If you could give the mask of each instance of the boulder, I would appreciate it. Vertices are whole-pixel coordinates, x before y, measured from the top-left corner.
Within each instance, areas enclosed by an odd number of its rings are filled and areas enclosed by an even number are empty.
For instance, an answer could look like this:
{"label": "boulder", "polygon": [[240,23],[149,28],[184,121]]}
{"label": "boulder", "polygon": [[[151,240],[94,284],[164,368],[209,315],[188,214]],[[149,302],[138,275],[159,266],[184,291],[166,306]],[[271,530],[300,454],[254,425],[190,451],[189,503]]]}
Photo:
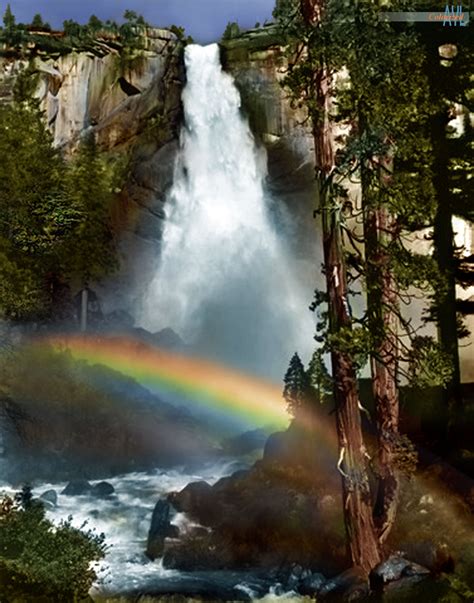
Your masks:
{"label": "boulder", "polygon": [[146,554],[151,560],[155,560],[163,555],[165,538],[169,536],[171,526],[170,522],[171,506],[169,502],[164,500],[159,500],[157,503],[153,512],[147,543]]}
{"label": "boulder", "polygon": [[264,452],[263,461],[267,463],[281,462],[285,463],[293,456],[293,450],[287,434],[287,432],[277,432],[270,435],[264,447]]}
{"label": "boulder", "polygon": [[450,573],[454,571],[455,563],[453,556],[447,545],[434,542],[430,540],[424,540],[422,541],[405,543],[401,545],[404,555],[418,564],[430,570],[433,574]]}
{"label": "boulder", "polygon": [[94,485],[91,492],[92,495],[98,498],[107,498],[111,496],[115,493],[115,489],[109,482],[103,481]]}
{"label": "boulder", "polygon": [[178,493],[173,493],[168,497],[172,505],[180,512],[188,513],[197,518],[207,518],[212,514],[212,510],[215,506],[215,499],[213,495],[212,487],[205,481],[189,483],[183,490]]}
{"label": "boulder", "polygon": [[326,582],[326,579],[324,575],[320,573],[312,573],[301,581],[298,591],[300,594],[305,595],[312,597],[318,594]]}
{"label": "boulder", "polygon": [[61,493],[61,494],[69,496],[85,495],[90,494],[94,487],[86,480],[82,479],[72,480],[68,484]]}
{"label": "boulder", "polygon": [[166,538],[174,539],[178,539],[180,535],[180,531],[178,526],[171,524],[170,524],[167,531],[166,532]]}
{"label": "boulder", "polygon": [[369,595],[369,583],[364,571],[360,568],[352,568],[327,581],[319,590],[319,598],[324,599],[342,601],[355,601]]}
{"label": "boulder", "polygon": [[407,560],[399,554],[394,554],[374,568],[370,575],[370,582],[373,590],[382,590],[389,583],[398,581],[403,578],[408,577],[421,576],[425,576],[430,573],[429,570],[420,565]]}
{"label": "boulder", "polygon": [[56,507],[57,505],[58,497],[57,492],[53,489],[52,489],[45,491],[40,497],[40,501],[44,502],[51,506],[52,507]]}

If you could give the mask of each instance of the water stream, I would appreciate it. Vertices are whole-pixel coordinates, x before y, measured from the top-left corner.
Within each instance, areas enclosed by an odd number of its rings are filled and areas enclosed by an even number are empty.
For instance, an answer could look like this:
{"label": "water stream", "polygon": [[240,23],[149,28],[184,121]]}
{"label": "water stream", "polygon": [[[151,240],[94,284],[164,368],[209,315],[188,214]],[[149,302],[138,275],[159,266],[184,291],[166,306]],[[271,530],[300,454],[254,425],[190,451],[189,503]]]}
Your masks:
{"label": "water stream", "polygon": [[140,319],[142,325],[153,332],[169,326],[193,346],[197,353],[261,376],[270,377],[280,382],[291,356],[297,349],[305,359],[311,353],[313,330],[312,316],[307,309],[311,300],[313,283],[301,275],[299,262],[292,257],[285,243],[286,232],[281,223],[273,219],[278,202],[270,197],[265,188],[266,168],[266,153],[257,146],[246,119],[242,114],[240,96],[232,77],[221,69],[218,45],[205,46],[188,45],[185,55],[187,82],[183,95],[185,122],[181,138],[181,149],[168,205],[161,255],[157,261],[155,273],[144,298]]}

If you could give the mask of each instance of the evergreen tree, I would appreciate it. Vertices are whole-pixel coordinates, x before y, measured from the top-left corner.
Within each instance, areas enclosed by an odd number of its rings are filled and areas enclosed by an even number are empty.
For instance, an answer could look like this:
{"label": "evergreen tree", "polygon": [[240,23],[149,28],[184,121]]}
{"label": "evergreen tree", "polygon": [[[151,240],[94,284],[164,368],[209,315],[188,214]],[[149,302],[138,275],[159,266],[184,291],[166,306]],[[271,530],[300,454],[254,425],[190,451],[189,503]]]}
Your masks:
{"label": "evergreen tree", "polygon": [[61,252],[61,246],[79,217],[77,210],[68,198],[63,179],[65,164],[57,150],[53,148],[52,139],[35,104],[25,101],[0,107],[0,151],[2,158],[0,165],[0,210],[2,217],[0,221],[0,312],[3,317],[20,319],[45,317],[49,310],[49,294],[47,284],[47,275],[57,265]]}
{"label": "evergreen tree", "polygon": [[111,223],[111,205],[119,183],[115,168],[99,155],[93,140],[85,141],[74,159],[67,164],[53,145],[52,137],[45,124],[37,102],[30,97],[30,72],[25,72],[17,82],[16,99],[13,104],[0,106],[0,177],[2,184],[0,189],[0,314],[2,318],[21,320],[45,320],[51,317],[57,297],[56,286],[65,283],[82,287],[91,279],[96,279],[116,268],[116,259],[113,233]]}
{"label": "evergreen tree", "polygon": [[[452,371],[446,353],[430,337],[422,336],[400,309],[415,286],[426,294],[432,288],[439,290],[439,272],[432,258],[415,253],[406,243],[409,233],[433,225],[437,209],[434,192],[429,125],[432,111],[429,87],[424,70],[424,49],[413,30],[397,30],[377,18],[383,4],[358,2],[342,4],[335,0],[280,1],[277,13],[289,42],[290,67],[286,82],[296,101],[305,105],[313,127],[319,188],[319,213],[322,217],[327,293],[317,293],[313,307],[322,313],[317,338],[322,345],[317,355],[327,352],[331,357],[343,476],[344,498],[356,489],[351,475],[365,460],[355,461],[358,445],[363,446],[355,372],[371,360],[378,433],[379,486],[374,517],[369,519],[369,508],[359,499],[359,507],[346,508],[346,523],[354,563],[368,570],[378,557],[395,519],[399,486],[397,457],[406,440],[398,434],[398,374],[415,377],[419,383],[444,384]],[[350,308],[348,280],[365,284],[367,295],[367,312],[361,317],[353,316]],[[362,207],[351,201],[347,183],[359,176]],[[347,134],[340,134],[335,152],[335,124],[345,124]],[[365,475],[358,492],[361,498],[369,494]],[[353,229],[354,217],[362,224],[363,238]],[[400,361],[412,363],[409,372],[401,368]],[[389,6],[385,1],[382,8],[399,8],[396,2]]]}
{"label": "evergreen tree", "polygon": [[38,28],[39,29],[43,28],[44,24],[42,17],[40,13],[36,13],[38,14],[35,14],[32,20],[31,24],[34,28]]}
{"label": "evergreen tree", "polygon": [[17,23],[16,24],[16,19],[11,9],[10,3],[8,4],[5,11],[3,18],[4,28],[2,34],[2,38],[8,47],[15,48],[22,42],[23,37],[23,33],[21,29]]}
{"label": "evergreen tree", "polygon": [[66,36],[73,37],[79,37],[81,33],[82,29],[81,25],[78,23],[72,20],[65,20],[63,23],[63,30]]}
{"label": "evergreen tree", "polygon": [[15,29],[16,25],[16,19],[11,9],[11,5],[9,4],[8,3],[3,17],[3,21],[5,30],[9,31],[13,31]]}
{"label": "evergreen tree", "polygon": [[283,396],[287,403],[289,412],[293,417],[297,417],[299,413],[307,408],[309,400],[311,396],[311,387],[310,380],[306,372],[303,364],[298,354],[296,352],[290,360],[289,367],[284,378],[284,385]]}
{"label": "evergreen tree", "polygon": [[87,26],[89,30],[93,33],[95,33],[103,29],[103,24],[101,20],[95,15],[91,15],[88,22]]}
{"label": "evergreen tree", "polygon": [[222,38],[224,40],[228,40],[239,37],[239,36],[241,32],[238,23],[234,22],[228,22],[228,23],[224,31]]}
{"label": "evergreen tree", "polygon": [[82,142],[76,155],[68,167],[67,182],[68,195],[81,217],[65,244],[65,252],[62,264],[62,271],[80,287],[86,286],[90,282],[116,269],[115,241],[111,221],[111,210],[118,183],[113,167],[108,166],[105,160],[101,158],[93,136],[89,136]]}
{"label": "evergreen tree", "polygon": [[314,138],[318,210],[321,216],[326,284],[326,293],[323,298],[327,304],[327,321],[329,329],[326,340],[326,348],[331,354],[333,383],[340,456],[338,466],[342,478],[344,514],[349,547],[354,564],[368,573],[382,559],[373,519],[366,451],[362,434],[357,378],[357,361],[355,352],[358,342],[358,333],[354,333],[348,299],[348,284],[346,260],[343,243],[342,206],[345,200],[341,188],[335,179],[336,159],[334,122],[332,118],[332,92],[334,84],[334,69],[328,63],[324,51],[319,42],[324,34],[323,26],[329,2],[324,0],[302,0],[298,2],[280,3],[277,15],[281,20],[282,29],[292,42],[293,68],[285,81],[296,101],[305,105],[310,119]]}
{"label": "evergreen tree", "polygon": [[[467,303],[457,300],[456,285],[469,286],[473,284],[473,258],[465,257],[455,246],[453,223],[453,215],[474,222],[474,214],[472,202],[473,187],[472,170],[472,127],[470,119],[473,109],[472,62],[474,58],[474,45],[470,28],[434,26],[429,29],[418,27],[427,58],[425,70],[430,85],[431,101],[434,110],[430,124],[430,130],[433,152],[434,183],[437,206],[433,233],[434,255],[444,282],[441,291],[432,297],[433,304],[429,318],[434,319],[437,325],[442,349],[451,359],[454,370],[445,391],[445,404],[451,416],[450,420],[445,422],[448,429],[443,437],[448,445],[449,427],[462,407],[462,397],[460,385],[459,338],[468,334],[462,322],[462,316],[474,312],[474,307]],[[465,115],[460,130],[454,130],[449,124],[456,112]]]}

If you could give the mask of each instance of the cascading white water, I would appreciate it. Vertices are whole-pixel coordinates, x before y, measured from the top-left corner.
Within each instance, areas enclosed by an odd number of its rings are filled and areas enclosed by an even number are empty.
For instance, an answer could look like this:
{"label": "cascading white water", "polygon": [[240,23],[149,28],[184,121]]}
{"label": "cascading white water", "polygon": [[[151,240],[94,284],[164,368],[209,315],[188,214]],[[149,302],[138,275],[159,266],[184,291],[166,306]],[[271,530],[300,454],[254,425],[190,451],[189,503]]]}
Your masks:
{"label": "cascading white water", "polygon": [[313,325],[308,308],[313,283],[298,284],[297,262],[292,262],[283,243],[284,233],[277,232],[269,214],[264,187],[266,172],[266,155],[258,150],[249,127],[240,110],[240,96],[231,76],[222,70],[217,44],[204,47],[191,45],[186,48],[187,85],[183,93],[185,120],[181,141],[181,151],[168,204],[161,256],[143,303],[141,323],[152,332],[170,326],[199,353],[255,373],[280,379],[291,355],[296,349],[306,357],[312,347]]}

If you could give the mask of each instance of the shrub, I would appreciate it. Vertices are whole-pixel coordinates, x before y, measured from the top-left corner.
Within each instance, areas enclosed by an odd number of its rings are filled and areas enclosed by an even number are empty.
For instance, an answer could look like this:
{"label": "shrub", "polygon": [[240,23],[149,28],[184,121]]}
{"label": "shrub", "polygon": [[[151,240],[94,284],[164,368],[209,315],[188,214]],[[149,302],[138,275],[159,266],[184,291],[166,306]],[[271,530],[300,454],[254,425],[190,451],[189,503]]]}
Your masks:
{"label": "shrub", "polygon": [[0,583],[3,601],[12,601],[39,600],[43,598],[49,602],[67,603],[85,598],[97,577],[94,564],[105,556],[104,536],[85,530],[85,524],[80,529],[73,527],[70,518],[56,526],[47,519],[42,504],[33,500],[29,488],[25,487],[15,498],[4,496],[0,501]]}

